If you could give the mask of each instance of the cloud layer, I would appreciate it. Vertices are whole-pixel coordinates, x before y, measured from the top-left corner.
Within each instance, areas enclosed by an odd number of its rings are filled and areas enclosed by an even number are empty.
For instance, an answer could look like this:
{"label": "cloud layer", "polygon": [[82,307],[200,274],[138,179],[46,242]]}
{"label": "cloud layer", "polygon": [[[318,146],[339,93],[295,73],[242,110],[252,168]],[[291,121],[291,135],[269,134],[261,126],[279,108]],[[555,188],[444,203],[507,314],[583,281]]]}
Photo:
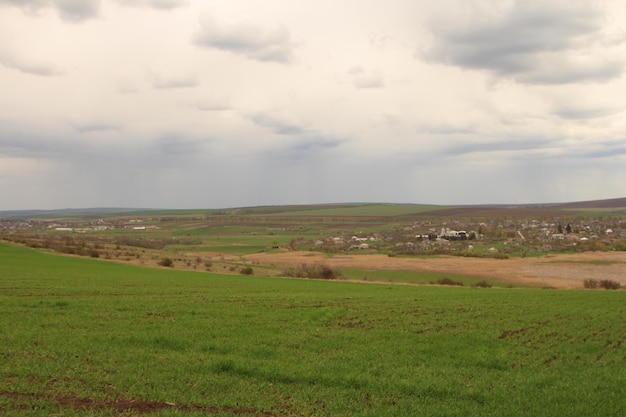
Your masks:
{"label": "cloud layer", "polygon": [[178,0],[0,0],[0,209],[118,206],[186,208],[355,201],[377,201],[451,204],[545,202],[618,197],[624,194],[622,181],[626,176],[626,117],[625,78],[626,37],[622,27],[626,10],[618,0],[589,1],[394,0],[389,3],[321,0],[316,3]]}

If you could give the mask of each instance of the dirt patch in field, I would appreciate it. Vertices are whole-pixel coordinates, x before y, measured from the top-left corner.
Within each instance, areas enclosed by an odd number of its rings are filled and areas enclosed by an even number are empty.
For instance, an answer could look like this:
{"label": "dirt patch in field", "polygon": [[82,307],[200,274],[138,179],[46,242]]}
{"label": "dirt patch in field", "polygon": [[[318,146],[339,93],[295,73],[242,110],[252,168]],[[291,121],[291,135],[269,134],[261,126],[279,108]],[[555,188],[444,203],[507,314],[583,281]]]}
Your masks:
{"label": "dirt patch in field", "polygon": [[118,413],[122,413],[131,412],[135,414],[148,414],[155,413],[165,410],[176,410],[180,411],[201,413],[205,415],[216,415],[231,414],[244,416],[275,417],[275,414],[270,412],[244,408],[224,407],[218,407],[176,404],[169,402],[144,401],[140,400],[122,399],[109,400],[101,399],[92,399],[67,396],[58,396],[42,394],[27,393],[5,392],[0,392],[0,397],[9,399],[14,402],[17,409],[28,409],[30,402],[34,400],[56,402],[59,407],[81,411],[92,410],[112,410]]}
{"label": "dirt patch in field", "polygon": [[626,252],[588,252],[577,254],[550,255],[538,258],[515,258],[509,259],[469,258],[446,256],[431,258],[415,258],[393,257],[378,254],[356,255],[328,255],[315,252],[294,251],[278,253],[262,253],[244,256],[246,260],[266,265],[271,264],[282,267],[287,267],[305,263],[322,262],[334,268],[349,268],[371,270],[385,270],[438,272],[496,279],[500,281],[545,287],[550,287],[566,289],[583,288],[583,279],[614,280],[626,286]]}

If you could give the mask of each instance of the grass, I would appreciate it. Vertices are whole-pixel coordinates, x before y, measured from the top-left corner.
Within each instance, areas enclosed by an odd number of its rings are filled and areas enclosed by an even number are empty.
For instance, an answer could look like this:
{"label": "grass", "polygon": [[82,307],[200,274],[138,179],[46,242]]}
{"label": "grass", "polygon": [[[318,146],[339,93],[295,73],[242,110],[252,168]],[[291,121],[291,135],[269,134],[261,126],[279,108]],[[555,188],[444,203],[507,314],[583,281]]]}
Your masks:
{"label": "grass", "polygon": [[274,216],[321,216],[325,217],[342,216],[346,216],[350,217],[357,216],[381,216],[385,217],[400,216],[428,212],[428,211],[439,210],[446,208],[442,206],[397,205],[395,204],[373,204],[371,205],[357,205],[350,207],[322,208],[318,208],[311,210],[301,210],[290,212],[282,212],[274,214]]}
{"label": "grass", "polygon": [[[199,415],[330,416],[396,416],[419,415],[464,416],[506,415],[511,416],[616,416],[626,408],[625,292],[556,291],[394,286],[193,273],[166,269],[154,270],[85,259],[62,257],[0,243],[0,414],[7,416],[88,416],[138,415],[139,411],[121,411],[113,406],[131,400],[177,405],[152,412],[159,416]],[[66,405],[68,397],[82,399],[87,408]]]}
{"label": "grass", "polygon": [[[378,281],[394,283],[427,284],[435,283],[444,278],[448,278],[461,283],[465,286],[471,286],[479,282],[484,280],[484,277],[474,277],[456,274],[421,271],[376,270],[352,269],[342,269],[343,276],[352,280],[373,281]],[[495,287],[509,287],[510,284],[493,280],[488,282]],[[518,283],[516,286],[520,286]]]}

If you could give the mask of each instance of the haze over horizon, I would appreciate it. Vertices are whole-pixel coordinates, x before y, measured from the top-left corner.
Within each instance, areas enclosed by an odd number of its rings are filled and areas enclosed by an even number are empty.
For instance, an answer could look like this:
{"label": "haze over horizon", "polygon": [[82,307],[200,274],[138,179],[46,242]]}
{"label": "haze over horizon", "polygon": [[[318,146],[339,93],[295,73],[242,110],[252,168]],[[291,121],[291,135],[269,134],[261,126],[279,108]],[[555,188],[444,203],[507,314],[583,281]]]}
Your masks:
{"label": "haze over horizon", "polygon": [[554,203],[623,197],[626,174],[626,49],[626,4],[617,0],[588,1],[540,0],[416,0],[319,2],[216,0],[0,0],[0,210],[106,207],[213,208],[368,201],[449,205]]}

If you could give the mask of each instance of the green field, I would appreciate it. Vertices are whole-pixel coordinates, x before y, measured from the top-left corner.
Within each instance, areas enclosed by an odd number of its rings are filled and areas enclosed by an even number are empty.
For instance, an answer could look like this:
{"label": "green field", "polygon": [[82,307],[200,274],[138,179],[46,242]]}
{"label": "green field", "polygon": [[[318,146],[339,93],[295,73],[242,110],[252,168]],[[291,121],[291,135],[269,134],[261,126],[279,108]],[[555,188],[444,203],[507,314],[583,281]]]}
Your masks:
{"label": "green field", "polygon": [[136,415],[303,416],[620,416],[626,408],[626,291],[557,291],[526,289],[415,287],[224,275],[132,267],[108,262],[46,254],[0,243],[0,414],[4,416],[131,416]]}
{"label": "green field", "polygon": [[382,217],[401,216],[426,212],[434,210],[439,210],[445,208],[441,206],[415,205],[383,204],[374,204],[370,205],[356,205],[348,207],[317,208],[309,210],[283,211],[273,214],[276,216],[309,216],[332,217],[336,216],[340,217],[344,216],[351,217],[367,216],[378,217]]}

